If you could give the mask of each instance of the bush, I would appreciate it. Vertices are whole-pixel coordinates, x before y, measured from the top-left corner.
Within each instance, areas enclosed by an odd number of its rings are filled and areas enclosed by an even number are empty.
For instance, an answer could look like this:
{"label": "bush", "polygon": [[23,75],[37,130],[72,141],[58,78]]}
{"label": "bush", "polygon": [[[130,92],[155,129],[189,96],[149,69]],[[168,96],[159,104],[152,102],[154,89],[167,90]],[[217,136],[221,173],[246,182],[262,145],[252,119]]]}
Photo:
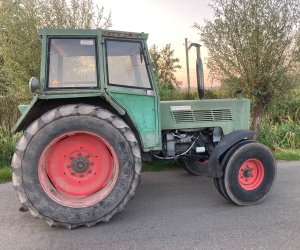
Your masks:
{"label": "bush", "polygon": [[24,100],[17,99],[11,94],[4,96],[0,96],[0,169],[10,166],[11,161],[16,143],[22,133],[20,133],[13,135],[10,132],[12,127],[16,122],[20,115],[18,111],[18,106],[20,102],[28,103],[28,101],[24,99]]}
{"label": "bush", "polygon": [[[189,91],[185,89],[183,90],[175,88],[173,84],[169,83],[160,83],[158,84],[158,88],[160,95],[160,97],[161,101],[178,100],[199,100],[198,91],[194,89]],[[232,94],[232,96],[228,96],[222,89],[218,88],[219,89],[205,89],[205,99],[219,99],[233,97],[234,94],[235,96],[235,93]]]}
{"label": "bush", "polygon": [[14,151],[15,145],[21,134],[22,133],[20,133],[13,135],[8,132],[5,132],[1,126],[0,127],[0,169],[1,169],[10,165]]}
{"label": "bush", "polygon": [[289,117],[282,119],[284,118],[274,120],[269,117],[271,116],[265,116],[262,122],[258,139],[260,141],[266,145],[273,150],[298,149],[300,148],[300,119],[293,120]]}
{"label": "bush", "polygon": [[11,94],[10,94],[6,96],[0,96],[0,126],[3,134],[4,133],[9,133],[10,129],[12,128],[13,124],[15,124],[20,115],[18,111],[18,106],[21,101],[17,99]]}

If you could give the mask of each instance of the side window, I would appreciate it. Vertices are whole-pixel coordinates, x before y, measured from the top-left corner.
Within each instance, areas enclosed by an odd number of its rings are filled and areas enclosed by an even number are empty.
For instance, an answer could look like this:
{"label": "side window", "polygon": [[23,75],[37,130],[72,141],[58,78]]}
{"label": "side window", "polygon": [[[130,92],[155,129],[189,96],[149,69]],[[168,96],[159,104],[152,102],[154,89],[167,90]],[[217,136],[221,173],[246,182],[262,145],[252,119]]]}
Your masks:
{"label": "side window", "polygon": [[108,80],[109,84],[114,85],[118,85],[132,87],[143,88],[150,89],[151,87],[149,76],[145,63],[145,59],[142,50],[142,44],[139,42],[116,41],[112,40],[106,40],[106,54],[107,60]]}
{"label": "side window", "polygon": [[48,76],[48,88],[74,88],[97,87],[97,77],[96,54],[96,43],[95,39],[50,39],[49,43]]}

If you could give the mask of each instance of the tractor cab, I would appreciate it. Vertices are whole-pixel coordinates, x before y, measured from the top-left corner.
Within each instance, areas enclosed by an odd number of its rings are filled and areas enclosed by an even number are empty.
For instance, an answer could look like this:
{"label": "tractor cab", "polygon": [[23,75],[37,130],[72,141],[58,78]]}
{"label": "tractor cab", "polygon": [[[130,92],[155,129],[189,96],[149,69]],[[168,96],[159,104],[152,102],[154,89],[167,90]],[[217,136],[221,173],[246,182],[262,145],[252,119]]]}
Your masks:
{"label": "tractor cab", "polygon": [[38,32],[42,38],[42,55],[40,84],[35,77],[30,81],[29,86],[31,91],[39,94],[34,98],[34,103],[20,107],[23,112],[22,116],[12,131],[20,131],[26,127],[32,117],[36,118],[41,115],[40,110],[44,110],[44,105],[53,107],[61,105],[65,102],[81,102],[106,106],[110,110],[124,116],[126,122],[131,123],[135,133],[145,151],[161,149],[161,137],[159,119],[160,112],[159,97],[155,82],[155,78],[151,68],[150,58],[146,42],[148,34],[116,31],[92,30],[63,30],[43,29]]}

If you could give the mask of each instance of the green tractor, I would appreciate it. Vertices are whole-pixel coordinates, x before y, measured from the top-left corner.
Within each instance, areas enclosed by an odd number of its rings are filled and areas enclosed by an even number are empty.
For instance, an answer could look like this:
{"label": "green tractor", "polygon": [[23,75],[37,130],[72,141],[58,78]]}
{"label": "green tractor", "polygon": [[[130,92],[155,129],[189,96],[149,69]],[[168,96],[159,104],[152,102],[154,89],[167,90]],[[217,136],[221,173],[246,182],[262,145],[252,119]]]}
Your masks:
{"label": "green tractor", "polygon": [[[237,99],[209,100],[160,101],[158,90],[152,68],[146,42],[148,35],[144,33],[123,32],[98,29],[91,30],[69,29],[41,29],[42,45],[40,81],[32,77],[29,83],[30,90],[36,94],[30,104],[18,106],[22,115],[13,128],[13,132],[25,131],[17,144],[12,161],[13,185],[18,194],[23,210],[29,210],[33,217],[44,220],[51,226],[62,226],[71,229],[84,225],[90,228],[99,222],[108,222],[113,215],[123,210],[127,202],[132,199],[140,180],[140,174],[143,161],[150,161],[153,157],[169,160],[177,160],[191,174],[204,175],[213,178],[217,191],[227,200],[239,205],[251,205],[262,201],[270,191],[276,175],[276,162],[270,150],[264,145],[254,140],[246,139],[257,133],[248,130],[250,114],[250,100],[242,98],[242,92],[237,90]],[[197,60],[199,93],[203,98],[203,79],[201,59]]]}

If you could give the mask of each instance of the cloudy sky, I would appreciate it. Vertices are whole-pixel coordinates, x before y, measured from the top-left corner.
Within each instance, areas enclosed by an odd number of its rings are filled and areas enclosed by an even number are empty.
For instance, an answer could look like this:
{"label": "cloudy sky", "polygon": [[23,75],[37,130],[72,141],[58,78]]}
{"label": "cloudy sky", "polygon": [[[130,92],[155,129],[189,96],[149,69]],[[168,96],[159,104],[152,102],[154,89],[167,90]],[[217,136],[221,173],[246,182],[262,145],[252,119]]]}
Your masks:
{"label": "cloudy sky", "polygon": [[[191,27],[195,21],[200,24],[204,24],[204,19],[212,19],[213,13],[210,7],[208,7],[210,0],[122,0],[94,0],[94,3],[105,8],[105,15],[111,11],[112,13],[112,21],[113,25],[111,29],[128,31],[149,33],[148,47],[155,44],[160,48],[164,47],[166,44],[171,43],[171,48],[175,50],[175,56],[179,58],[182,68],[177,71],[177,79],[183,82],[183,87],[187,85],[185,48],[184,43],[186,37],[191,42],[198,42],[200,37],[197,30]],[[190,64],[191,86],[196,86],[195,69],[196,50],[193,46],[189,51]],[[208,56],[204,47],[201,51],[202,59]],[[207,79],[207,73],[204,68],[205,79]],[[211,86],[208,82],[204,83],[208,86]]]}

